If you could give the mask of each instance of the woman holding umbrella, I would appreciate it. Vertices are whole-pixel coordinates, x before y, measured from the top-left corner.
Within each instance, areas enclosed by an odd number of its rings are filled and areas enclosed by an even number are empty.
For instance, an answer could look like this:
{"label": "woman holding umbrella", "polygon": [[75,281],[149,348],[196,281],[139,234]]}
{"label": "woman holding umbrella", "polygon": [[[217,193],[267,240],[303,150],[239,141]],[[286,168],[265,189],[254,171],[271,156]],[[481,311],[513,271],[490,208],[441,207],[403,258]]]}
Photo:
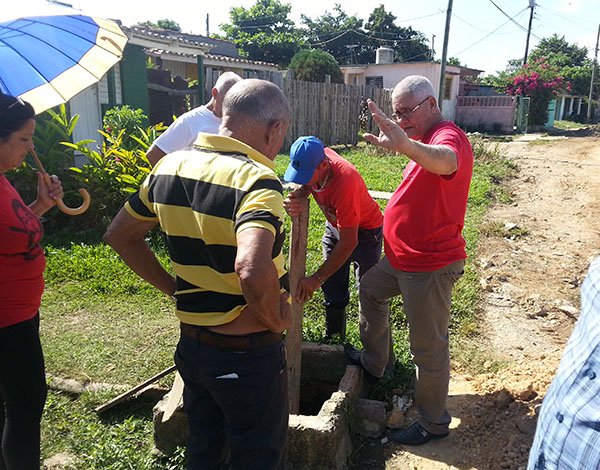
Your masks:
{"label": "woman holding umbrella", "polygon": [[0,94],[0,435],[2,439],[0,453],[0,469],[15,470],[40,470],[40,423],[47,392],[44,368],[44,362],[39,335],[39,308],[44,287],[43,274],[45,266],[45,257],[40,242],[43,232],[39,217],[48,211],[64,194],[58,177],[47,178],[45,183],[42,173],[38,173],[37,199],[27,206],[6,178],[4,173],[20,166],[29,151],[33,150],[32,138],[35,130],[34,110],[30,104],[12,96]]}

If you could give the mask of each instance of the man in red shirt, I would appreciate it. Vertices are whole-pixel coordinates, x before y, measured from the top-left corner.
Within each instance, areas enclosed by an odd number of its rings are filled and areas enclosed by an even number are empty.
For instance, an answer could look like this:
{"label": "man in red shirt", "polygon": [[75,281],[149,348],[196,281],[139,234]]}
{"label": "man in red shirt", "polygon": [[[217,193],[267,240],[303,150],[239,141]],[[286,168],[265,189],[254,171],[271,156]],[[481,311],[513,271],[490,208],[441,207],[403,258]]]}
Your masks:
{"label": "man in red shirt", "polygon": [[332,339],[335,334],[339,335],[341,340],[345,340],[345,309],[349,302],[349,273],[350,263],[354,264],[357,285],[365,273],[379,261],[381,253],[383,217],[379,206],[369,194],[363,179],[354,166],[313,136],[305,136],[295,140],[290,151],[290,164],[284,176],[286,181],[303,185],[288,196],[284,202],[284,206],[291,217],[297,216],[303,206],[298,201],[311,193],[327,219],[322,242],[324,261],[312,275],[300,279],[295,300],[304,302],[309,299],[318,288],[322,287],[325,299],[326,315],[326,339]]}
{"label": "man in red shirt", "polygon": [[416,445],[447,436],[451,418],[446,408],[450,368],[448,338],[448,327],[453,286],[463,273],[466,256],[465,241],[462,235],[473,165],[472,147],[465,133],[451,122],[443,120],[431,82],[422,76],[408,76],[395,87],[392,96],[393,115],[391,120],[369,99],[368,106],[380,130],[379,135],[365,134],[365,139],[369,142],[408,156],[411,160],[404,171],[402,181],[387,205],[384,215],[384,257],[362,280],[360,289],[362,353],[347,345],[346,351],[352,361],[361,365],[373,378],[381,378],[393,355],[390,345],[389,299],[401,294],[409,328],[410,347],[417,370],[415,402],[419,419],[410,426],[393,434],[392,438],[401,444]]}

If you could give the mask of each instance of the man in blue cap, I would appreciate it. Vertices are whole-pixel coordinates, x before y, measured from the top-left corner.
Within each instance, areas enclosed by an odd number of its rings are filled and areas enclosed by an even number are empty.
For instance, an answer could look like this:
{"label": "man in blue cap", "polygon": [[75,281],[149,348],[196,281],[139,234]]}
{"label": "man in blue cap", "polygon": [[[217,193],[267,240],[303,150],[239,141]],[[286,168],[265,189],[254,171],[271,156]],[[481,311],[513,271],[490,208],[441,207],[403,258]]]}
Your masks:
{"label": "man in blue cap", "polygon": [[318,288],[322,287],[325,299],[326,315],[326,339],[331,340],[337,334],[341,340],[345,340],[345,309],[349,302],[349,267],[354,263],[355,275],[358,284],[364,274],[379,261],[381,253],[383,216],[379,206],[369,194],[363,179],[355,167],[314,136],[305,136],[297,139],[290,149],[290,163],[284,175],[286,181],[302,185],[285,199],[284,206],[290,216],[295,217],[301,212],[300,199],[312,194],[327,219],[322,244],[324,261],[314,273],[301,279],[297,287],[296,300],[304,302],[309,299]]}

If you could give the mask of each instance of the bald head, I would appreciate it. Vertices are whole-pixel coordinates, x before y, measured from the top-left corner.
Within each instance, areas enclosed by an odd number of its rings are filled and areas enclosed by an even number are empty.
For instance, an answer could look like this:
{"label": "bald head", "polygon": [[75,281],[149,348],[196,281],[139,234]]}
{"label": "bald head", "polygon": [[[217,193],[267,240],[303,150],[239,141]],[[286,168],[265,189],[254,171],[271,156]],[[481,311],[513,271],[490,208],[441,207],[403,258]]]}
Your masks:
{"label": "bald head", "polygon": [[257,79],[245,79],[233,85],[224,98],[222,112],[223,113],[220,134],[229,135],[255,148],[270,158],[274,158],[281,147],[291,116],[291,110],[287,99],[280,88],[276,85],[268,81]]}
{"label": "bald head", "polygon": [[230,88],[238,82],[243,79],[237,74],[231,71],[227,71],[220,75],[217,80],[214,86],[221,94],[225,95]]}
{"label": "bald head", "polygon": [[418,140],[422,139],[432,127],[442,120],[442,115],[435,97],[435,92],[431,83],[425,76],[413,75],[405,78],[397,84],[392,93],[392,107],[396,115],[401,117],[399,125],[411,139]]}
{"label": "bald head", "polygon": [[209,109],[218,117],[222,117],[222,106],[225,95],[232,86],[242,80],[240,76],[233,72],[228,71],[220,75],[211,91],[211,100],[205,105]]}
{"label": "bald head", "polygon": [[392,95],[392,101],[394,96],[403,94],[413,96],[416,100],[420,101],[430,96],[435,97],[435,92],[432,84],[426,77],[418,75],[413,75],[406,77],[397,84],[394,89]]}
{"label": "bald head", "polygon": [[290,107],[286,97],[278,86],[268,81],[257,79],[246,79],[234,85],[225,97],[223,105],[223,118],[227,116],[252,120],[263,124],[267,124],[275,120],[289,120],[291,115]]}

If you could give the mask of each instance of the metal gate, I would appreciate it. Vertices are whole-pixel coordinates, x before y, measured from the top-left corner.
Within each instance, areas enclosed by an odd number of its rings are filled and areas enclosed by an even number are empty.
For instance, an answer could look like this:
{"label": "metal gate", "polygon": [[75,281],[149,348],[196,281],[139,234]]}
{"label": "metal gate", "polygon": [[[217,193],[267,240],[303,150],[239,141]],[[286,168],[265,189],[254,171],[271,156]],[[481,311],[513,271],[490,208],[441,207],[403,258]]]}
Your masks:
{"label": "metal gate", "polygon": [[530,98],[528,97],[519,96],[518,101],[517,110],[515,114],[515,122],[514,126],[517,133],[527,133],[527,129],[528,119],[530,104]]}

